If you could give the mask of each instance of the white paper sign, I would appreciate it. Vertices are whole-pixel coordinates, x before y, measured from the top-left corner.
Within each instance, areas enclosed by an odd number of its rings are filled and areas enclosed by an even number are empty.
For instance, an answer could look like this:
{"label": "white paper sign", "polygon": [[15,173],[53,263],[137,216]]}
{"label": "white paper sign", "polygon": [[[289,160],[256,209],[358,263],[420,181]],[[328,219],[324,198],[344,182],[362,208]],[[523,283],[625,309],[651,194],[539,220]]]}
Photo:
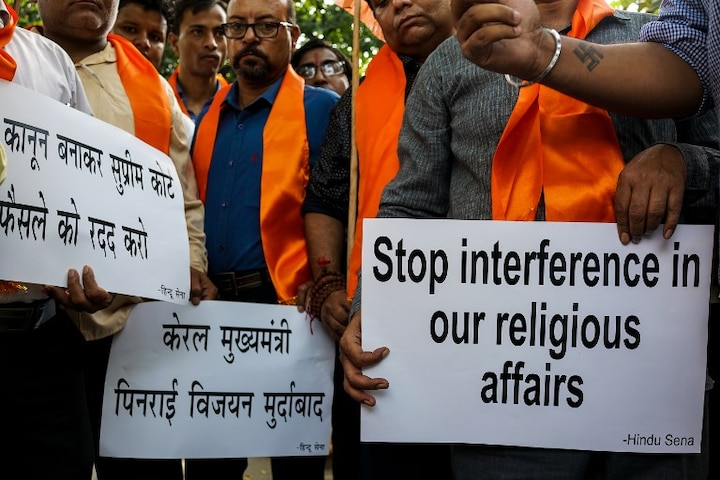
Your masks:
{"label": "white paper sign", "polygon": [[113,340],[104,396],[100,452],[102,456],[146,458],[220,458],[284,456],[328,455],[332,409],[335,344],[318,321],[310,325],[308,317],[289,306],[213,301],[204,301],[198,307],[173,305],[163,302],[144,303],[135,307],[127,325]]}
{"label": "white paper sign", "polygon": [[189,249],[181,186],[173,163],[167,156],[124,131],[23,87],[2,81],[0,91],[2,139],[0,145],[8,155],[7,177],[0,187],[0,278],[24,282],[65,286],[69,267],[81,270],[85,264],[92,267],[101,286],[109,291],[183,303],[189,300]]}
{"label": "white paper sign", "polygon": [[367,441],[491,444],[611,451],[680,453],[700,451],[706,356],[708,305],[713,227],[680,225],[670,241],[663,240],[659,231],[635,245],[622,246],[614,224],[388,219],[365,220],[363,251],[362,302],[363,347],[368,350],[387,345],[391,353],[377,366],[366,370],[367,376],[388,378],[390,388],[377,393],[377,406],[362,411],[362,440]]}

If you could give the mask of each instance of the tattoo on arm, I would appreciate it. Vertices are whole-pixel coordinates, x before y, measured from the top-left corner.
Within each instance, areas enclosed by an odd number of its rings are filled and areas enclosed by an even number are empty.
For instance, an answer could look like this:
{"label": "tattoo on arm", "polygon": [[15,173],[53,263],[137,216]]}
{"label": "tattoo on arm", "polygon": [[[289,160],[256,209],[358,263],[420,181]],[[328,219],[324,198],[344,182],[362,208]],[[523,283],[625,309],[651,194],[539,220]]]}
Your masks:
{"label": "tattoo on arm", "polygon": [[600,62],[605,56],[595,48],[592,44],[586,42],[582,42],[572,51],[575,55],[583,64],[587,63],[587,70],[592,71]]}

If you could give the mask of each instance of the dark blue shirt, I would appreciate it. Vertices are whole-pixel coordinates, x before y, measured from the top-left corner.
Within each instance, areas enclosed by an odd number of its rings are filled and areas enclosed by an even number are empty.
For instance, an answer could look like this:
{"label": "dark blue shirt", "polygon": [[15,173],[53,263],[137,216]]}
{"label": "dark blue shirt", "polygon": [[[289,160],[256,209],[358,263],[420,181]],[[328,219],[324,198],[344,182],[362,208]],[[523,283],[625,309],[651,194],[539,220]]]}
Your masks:
{"label": "dark blue shirt", "polygon": [[[189,117],[192,121],[196,123],[199,117],[203,116],[209,108],[213,100],[214,96],[211,96],[203,105],[198,115],[188,109],[187,108],[187,103],[182,86],[181,86],[179,82],[180,81],[176,82],[177,92],[184,105]],[[218,80],[216,87],[216,92],[220,90],[221,88],[220,82]]]}
{"label": "dark blue shirt", "polygon": [[[263,94],[244,108],[239,107],[237,81],[233,86],[222,104],[217,135],[208,176],[205,205],[205,228],[210,274],[265,268],[265,263],[260,232],[260,191],[263,151],[263,130],[282,81],[282,76]],[[311,165],[313,164],[323,141],[331,110],[339,97],[334,91],[306,86],[304,93],[304,104]],[[197,119],[198,126],[202,122],[204,114]]]}

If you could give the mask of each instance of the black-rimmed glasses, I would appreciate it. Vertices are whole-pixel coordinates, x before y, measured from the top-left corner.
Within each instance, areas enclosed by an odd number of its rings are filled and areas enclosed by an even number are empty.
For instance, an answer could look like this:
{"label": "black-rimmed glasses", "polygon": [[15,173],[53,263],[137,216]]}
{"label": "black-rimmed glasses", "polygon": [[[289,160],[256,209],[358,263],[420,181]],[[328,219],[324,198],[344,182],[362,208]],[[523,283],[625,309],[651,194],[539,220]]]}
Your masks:
{"label": "black-rimmed glasses", "polygon": [[255,36],[262,39],[272,38],[276,37],[281,26],[288,28],[293,26],[293,24],[285,21],[279,21],[277,22],[267,22],[247,23],[235,22],[222,24],[221,26],[223,33],[227,38],[234,39],[242,39],[251,27]]}
{"label": "black-rimmed glasses", "polygon": [[302,64],[297,67],[296,72],[303,78],[308,80],[314,78],[318,70],[318,69],[326,76],[335,76],[344,73],[344,63],[338,60],[336,61],[328,60],[319,65],[320,66],[310,63]]}

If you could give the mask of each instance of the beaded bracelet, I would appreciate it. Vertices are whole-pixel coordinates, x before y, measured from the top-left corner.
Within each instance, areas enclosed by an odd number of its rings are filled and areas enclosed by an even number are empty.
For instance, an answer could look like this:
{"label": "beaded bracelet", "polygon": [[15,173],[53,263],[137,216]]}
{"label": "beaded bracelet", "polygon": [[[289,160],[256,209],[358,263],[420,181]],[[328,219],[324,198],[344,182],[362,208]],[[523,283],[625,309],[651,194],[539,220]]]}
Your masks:
{"label": "beaded bracelet", "polygon": [[311,297],[308,313],[313,317],[319,317],[321,312],[322,306],[330,295],[335,292],[346,288],[346,281],[344,276],[338,273],[332,272],[327,272],[315,282],[310,292]]}
{"label": "beaded bracelet", "polygon": [[555,51],[548,65],[538,76],[531,80],[522,80],[519,82],[515,81],[509,74],[505,74],[505,79],[507,83],[517,88],[521,88],[529,86],[542,81],[550,72],[556,64],[560,56],[562,48],[561,35],[555,30],[553,29],[543,28],[552,35],[555,41]]}

